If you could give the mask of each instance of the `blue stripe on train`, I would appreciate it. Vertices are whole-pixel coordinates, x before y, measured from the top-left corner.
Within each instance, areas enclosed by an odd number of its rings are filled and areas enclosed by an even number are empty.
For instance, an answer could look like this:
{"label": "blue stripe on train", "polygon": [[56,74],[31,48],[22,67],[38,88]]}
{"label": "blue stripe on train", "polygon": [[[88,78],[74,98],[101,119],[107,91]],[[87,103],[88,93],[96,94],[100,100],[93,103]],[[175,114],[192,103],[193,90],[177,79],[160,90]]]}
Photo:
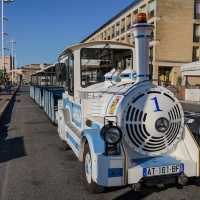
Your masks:
{"label": "blue stripe on train", "polygon": [[111,178],[115,177],[119,177],[123,176],[123,168],[109,168],[108,171],[108,177]]}
{"label": "blue stripe on train", "polygon": [[152,157],[139,159],[133,159],[132,162],[134,165],[139,165],[144,168],[145,166],[145,168],[152,167],[158,167],[163,166],[174,165],[181,164],[181,161],[180,160],[176,160],[176,159],[170,156],[160,156],[156,157]]}
{"label": "blue stripe on train", "polygon": [[79,151],[80,149],[79,145],[73,137],[68,133],[66,133],[67,137],[75,148]]}

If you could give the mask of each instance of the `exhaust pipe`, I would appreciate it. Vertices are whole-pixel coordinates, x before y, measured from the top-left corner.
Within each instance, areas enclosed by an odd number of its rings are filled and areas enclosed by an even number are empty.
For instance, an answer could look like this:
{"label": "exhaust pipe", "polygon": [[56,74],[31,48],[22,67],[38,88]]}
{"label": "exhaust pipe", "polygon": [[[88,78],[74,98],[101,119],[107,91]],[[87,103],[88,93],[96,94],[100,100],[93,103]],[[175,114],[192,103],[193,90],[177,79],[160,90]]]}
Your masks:
{"label": "exhaust pipe", "polygon": [[149,80],[150,79],[149,66],[149,47],[150,37],[153,30],[153,25],[147,23],[147,18],[146,13],[139,13],[137,16],[136,20],[136,24],[133,25],[133,30],[132,28],[134,39],[135,37],[135,42],[136,62],[136,66],[137,78],[136,83]]}

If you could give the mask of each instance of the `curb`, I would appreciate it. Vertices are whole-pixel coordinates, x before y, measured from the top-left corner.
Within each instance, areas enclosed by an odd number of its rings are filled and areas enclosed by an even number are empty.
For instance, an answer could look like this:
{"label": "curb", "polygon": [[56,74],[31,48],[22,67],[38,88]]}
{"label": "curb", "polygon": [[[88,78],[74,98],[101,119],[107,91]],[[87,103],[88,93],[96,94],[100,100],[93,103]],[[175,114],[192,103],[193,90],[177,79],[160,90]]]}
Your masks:
{"label": "curb", "polygon": [[11,97],[9,101],[6,101],[6,102],[2,108],[0,110],[0,122],[2,119],[3,115],[4,115],[6,110],[10,104],[13,100],[16,95],[17,91],[18,93],[19,87],[20,86],[18,86]]}

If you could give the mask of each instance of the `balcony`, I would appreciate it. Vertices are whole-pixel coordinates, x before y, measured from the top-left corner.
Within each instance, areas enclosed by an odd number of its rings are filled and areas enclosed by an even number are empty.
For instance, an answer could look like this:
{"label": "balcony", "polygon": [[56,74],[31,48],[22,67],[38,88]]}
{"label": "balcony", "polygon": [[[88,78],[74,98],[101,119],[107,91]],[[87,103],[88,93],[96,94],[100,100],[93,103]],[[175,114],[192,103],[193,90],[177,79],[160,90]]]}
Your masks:
{"label": "balcony", "polygon": [[193,54],[192,61],[193,62],[199,61],[199,57],[198,56]]}
{"label": "balcony", "polygon": [[127,26],[127,30],[129,30],[131,28],[131,24],[130,22]]}
{"label": "balcony", "polygon": [[194,36],[193,38],[193,42],[200,42],[200,36]]}
{"label": "balcony", "polygon": [[200,19],[200,13],[195,13],[194,15],[194,19]]}
{"label": "balcony", "polygon": [[116,31],[116,36],[119,36],[120,32],[118,31],[120,30]]}
{"label": "balcony", "polygon": [[192,61],[195,62],[195,61],[199,61],[199,48],[197,47],[193,47]]}
{"label": "balcony", "polygon": [[122,27],[121,29],[121,33],[124,33],[125,31],[125,27]]}

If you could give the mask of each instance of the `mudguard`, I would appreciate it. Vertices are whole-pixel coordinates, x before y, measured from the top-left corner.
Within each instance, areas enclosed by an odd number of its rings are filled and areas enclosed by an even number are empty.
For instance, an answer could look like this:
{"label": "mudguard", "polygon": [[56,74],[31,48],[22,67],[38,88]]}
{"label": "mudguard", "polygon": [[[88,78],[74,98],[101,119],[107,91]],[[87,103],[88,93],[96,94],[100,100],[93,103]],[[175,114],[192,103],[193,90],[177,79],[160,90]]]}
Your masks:
{"label": "mudguard", "polygon": [[91,154],[92,160],[92,178],[94,182],[97,182],[98,170],[98,155],[100,155],[104,153],[105,151],[105,143],[103,139],[101,138],[100,133],[100,129],[85,129],[83,133],[81,145],[80,157],[79,157],[82,162],[83,160],[84,147],[85,143],[88,143]]}
{"label": "mudguard", "polygon": [[[90,149],[91,155],[92,156],[94,156],[98,154],[103,154],[105,151],[105,143],[103,139],[101,138],[100,133],[100,129],[94,129],[90,128],[92,129],[85,129],[82,136],[82,145],[81,143],[82,155],[84,151],[84,146],[86,141],[87,141]],[[81,158],[80,160],[82,160]]]}

